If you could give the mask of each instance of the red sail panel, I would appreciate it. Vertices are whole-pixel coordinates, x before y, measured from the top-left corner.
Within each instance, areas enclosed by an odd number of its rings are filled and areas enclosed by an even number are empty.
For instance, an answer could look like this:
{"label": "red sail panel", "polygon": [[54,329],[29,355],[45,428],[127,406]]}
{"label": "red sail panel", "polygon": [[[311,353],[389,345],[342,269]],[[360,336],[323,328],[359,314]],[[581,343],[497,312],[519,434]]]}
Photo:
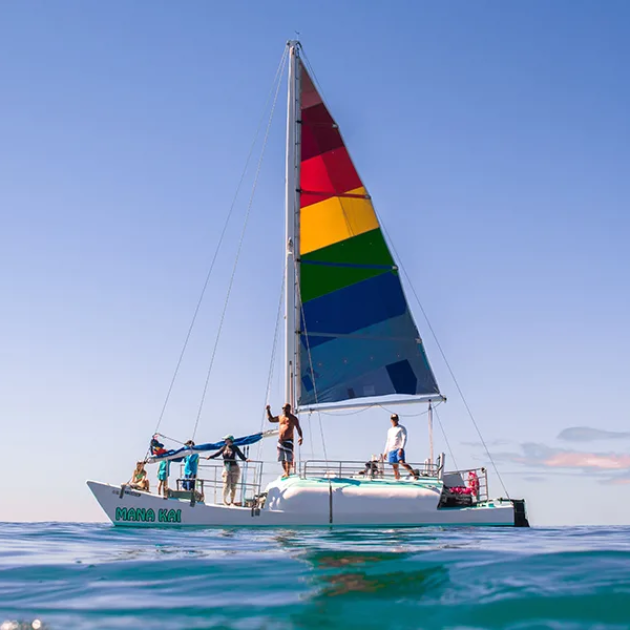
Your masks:
{"label": "red sail panel", "polygon": [[303,64],[301,64],[301,175],[300,179],[301,199],[300,207],[304,208],[333,197],[343,195],[363,186],[345,146],[337,125],[323,102]]}
{"label": "red sail panel", "polygon": [[353,165],[350,157],[345,147],[321,154],[303,162],[301,168],[301,208],[317,203],[334,196],[342,195],[361,187],[362,183]]}
{"label": "red sail panel", "polygon": [[301,149],[301,158],[303,162],[311,158],[327,152],[344,146],[340,133],[334,123],[310,123],[303,118],[302,126]]}
{"label": "red sail panel", "polygon": [[302,62],[300,60],[301,82],[301,99],[302,111],[307,108],[320,104],[322,100],[306,70]]}

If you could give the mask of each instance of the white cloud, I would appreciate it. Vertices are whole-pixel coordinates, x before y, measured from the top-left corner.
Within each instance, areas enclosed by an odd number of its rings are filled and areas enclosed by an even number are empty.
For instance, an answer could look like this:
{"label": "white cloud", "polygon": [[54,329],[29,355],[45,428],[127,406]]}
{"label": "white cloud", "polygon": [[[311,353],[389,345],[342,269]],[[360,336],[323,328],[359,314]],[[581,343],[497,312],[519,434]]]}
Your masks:
{"label": "white cloud", "polygon": [[590,427],[568,427],[560,432],[558,436],[559,440],[574,442],[588,442],[602,440],[609,440],[626,439],[630,438],[630,432],[621,432],[598,429]]}

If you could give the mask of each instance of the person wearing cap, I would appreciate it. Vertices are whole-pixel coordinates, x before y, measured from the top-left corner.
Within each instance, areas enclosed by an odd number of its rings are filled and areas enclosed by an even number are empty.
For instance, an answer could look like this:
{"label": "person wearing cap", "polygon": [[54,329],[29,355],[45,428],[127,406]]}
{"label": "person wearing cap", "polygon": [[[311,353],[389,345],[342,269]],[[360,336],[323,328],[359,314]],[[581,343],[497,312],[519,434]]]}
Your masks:
{"label": "person wearing cap", "polygon": [[[182,485],[184,490],[193,491],[195,488],[195,481],[197,476],[199,457],[198,453],[191,453],[184,458],[184,480]],[[185,446],[191,448],[195,446],[194,440],[190,440],[185,443]]]}
{"label": "person wearing cap", "polygon": [[303,441],[303,434],[297,417],[291,413],[291,406],[288,402],[283,407],[283,414],[276,416],[272,415],[270,405],[267,405],[266,410],[269,422],[275,423],[279,423],[278,461],[282,463],[285,478],[291,475],[294,459],[294,429],[298,434],[298,444],[301,445]]}
{"label": "person wearing cap", "polygon": [[159,434],[154,434],[151,440],[150,445],[150,449],[151,455],[156,456],[162,455],[162,454],[166,453],[166,449],[164,448],[164,444],[160,442],[157,438]]}
{"label": "person wearing cap", "polygon": [[405,461],[405,453],[404,449],[407,441],[407,432],[405,427],[399,424],[399,419],[397,414],[393,414],[390,418],[392,425],[388,431],[387,435],[387,439],[383,455],[385,459],[388,463],[392,464],[395,478],[398,480],[400,479],[399,464],[409,471],[412,476],[417,480],[417,476],[411,467]]}
{"label": "person wearing cap", "polygon": [[219,450],[212,455],[206,457],[207,460],[214,459],[222,455],[224,462],[224,469],[222,476],[224,481],[223,490],[223,501],[225,505],[234,504],[235,495],[240,476],[240,468],[236,459],[237,455],[241,460],[248,462],[250,461],[234,443],[234,437],[231,435],[226,435],[223,439],[225,443]]}

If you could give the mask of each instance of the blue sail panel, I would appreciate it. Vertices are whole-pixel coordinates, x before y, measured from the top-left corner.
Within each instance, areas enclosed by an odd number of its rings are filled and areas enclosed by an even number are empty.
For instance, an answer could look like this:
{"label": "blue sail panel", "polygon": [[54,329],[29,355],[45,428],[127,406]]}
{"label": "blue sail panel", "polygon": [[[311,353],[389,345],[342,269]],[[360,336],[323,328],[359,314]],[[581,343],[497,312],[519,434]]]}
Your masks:
{"label": "blue sail panel", "polygon": [[300,347],[301,382],[299,406],[323,403],[331,403],[358,398],[394,395],[424,395],[439,394],[439,390],[410,313],[407,309],[403,314],[347,335],[333,337],[329,336],[321,337],[315,333],[301,336],[303,341]]}
{"label": "blue sail panel", "polygon": [[[346,287],[306,302],[302,309],[302,331],[311,336],[310,343],[311,348],[330,340],[326,335],[338,335],[349,334],[402,315],[408,309],[398,276],[395,272],[389,272]],[[413,336],[417,338],[418,334],[414,327]],[[303,344],[307,342],[303,338]]]}

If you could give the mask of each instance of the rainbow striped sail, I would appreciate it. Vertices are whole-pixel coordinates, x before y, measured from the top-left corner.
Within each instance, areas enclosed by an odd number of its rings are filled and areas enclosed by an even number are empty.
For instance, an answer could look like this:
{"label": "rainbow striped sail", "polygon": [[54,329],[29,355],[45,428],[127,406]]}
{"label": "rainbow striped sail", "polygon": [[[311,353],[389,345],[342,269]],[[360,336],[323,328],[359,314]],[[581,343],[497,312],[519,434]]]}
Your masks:
{"label": "rainbow striped sail", "polygon": [[301,146],[299,238],[299,299],[301,306],[299,357],[300,375],[298,406],[302,407],[323,403],[332,403],[358,398],[394,395],[439,395],[439,391],[401,285],[398,270],[383,236],[369,195],[354,166],[337,126],[300,60]]}

